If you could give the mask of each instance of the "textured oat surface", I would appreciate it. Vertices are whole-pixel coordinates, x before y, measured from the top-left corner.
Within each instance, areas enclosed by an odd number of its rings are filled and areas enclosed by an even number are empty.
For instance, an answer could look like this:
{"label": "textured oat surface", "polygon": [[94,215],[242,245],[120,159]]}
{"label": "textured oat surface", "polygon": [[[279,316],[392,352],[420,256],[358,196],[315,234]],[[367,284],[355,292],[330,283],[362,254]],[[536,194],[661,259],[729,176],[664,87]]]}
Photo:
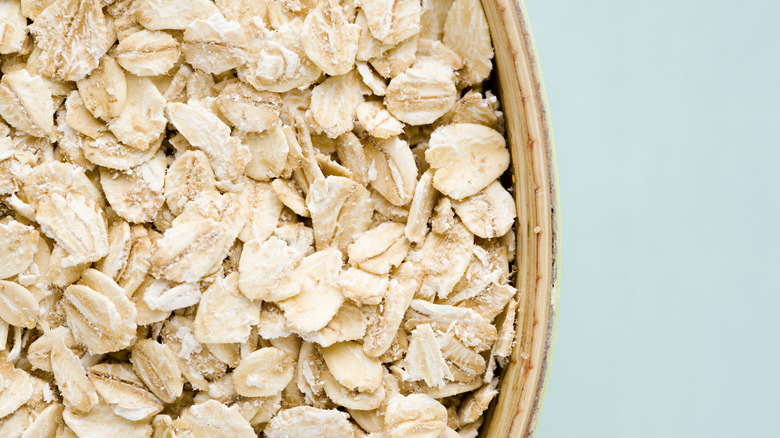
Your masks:
{"label": "textured oat surface", "polygon": [[491,73],[493,49],[479,0],[289,0],[262,2],[243,0],[0,0],[0,332],[0,437],[24,437],[292,437],[474,437],[498,388],[498,367],[512,351],[517,292],[511,285],[516,212],[512,195],[499,181],[510,165],[498,100],[482,85]]}

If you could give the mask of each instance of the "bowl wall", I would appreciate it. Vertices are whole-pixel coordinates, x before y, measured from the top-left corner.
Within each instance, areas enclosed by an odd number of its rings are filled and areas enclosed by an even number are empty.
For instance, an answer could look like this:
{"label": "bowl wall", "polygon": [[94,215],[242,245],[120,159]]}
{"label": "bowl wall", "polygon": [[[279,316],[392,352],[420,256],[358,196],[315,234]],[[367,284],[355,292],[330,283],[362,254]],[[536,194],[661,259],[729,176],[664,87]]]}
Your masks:
{"label": "bowl wall", "polygon": [[552,136],[543,85],[526,13],[520,0],[482,0],[489,25],[495,51],[495,61],[498,75],[499,95],[506,120],[507,136],[512,155],[515,197],[519,220],[517,229],[516,284],[520,298],[517,319],[517,339],[508,365],[503,371],[498,399],[487,414],[481,436],[494,438],[533,437],[541,406],[545,382],[551,357],[557,305],[558,257],[557,186]]}

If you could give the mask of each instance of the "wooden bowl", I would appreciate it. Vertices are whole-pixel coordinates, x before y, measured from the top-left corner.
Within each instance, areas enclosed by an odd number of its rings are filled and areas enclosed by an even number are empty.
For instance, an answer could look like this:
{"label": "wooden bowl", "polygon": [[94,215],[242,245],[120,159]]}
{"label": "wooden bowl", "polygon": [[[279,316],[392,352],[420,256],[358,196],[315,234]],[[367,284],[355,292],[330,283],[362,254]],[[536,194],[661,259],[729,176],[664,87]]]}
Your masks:
{"label": "wooden bowl", "polygon": [[526,13],[521,0],[482,0],[493,41],[498,78],[499,96],[506,119],[507,136],[512,155],[514,178],[514,192],[519,220],[517,229],[516,286],[521,299],[517,317],[517,339],[508,366],[503,369],[498,399],[487,413],[481,436],[501,438],[533,436],[539,416],[552,350],[557,306],[558,256],[557,185],[552,137],[543,85]]}

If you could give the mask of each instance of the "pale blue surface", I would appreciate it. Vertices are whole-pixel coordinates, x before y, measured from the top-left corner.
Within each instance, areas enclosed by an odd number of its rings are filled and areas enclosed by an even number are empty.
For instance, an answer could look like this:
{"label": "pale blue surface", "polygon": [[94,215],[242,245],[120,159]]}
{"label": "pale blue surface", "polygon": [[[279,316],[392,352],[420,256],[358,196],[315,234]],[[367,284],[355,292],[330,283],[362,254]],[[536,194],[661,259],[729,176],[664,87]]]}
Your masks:
{"label": "pale blue surface", "polygon": [[776,437],[780,435],[780,268],[780,201],[780,1],[620,1],[526,0],[546,84],[556,142],[560,185],[562,234],[561,295],[557,342],[538,438]]}

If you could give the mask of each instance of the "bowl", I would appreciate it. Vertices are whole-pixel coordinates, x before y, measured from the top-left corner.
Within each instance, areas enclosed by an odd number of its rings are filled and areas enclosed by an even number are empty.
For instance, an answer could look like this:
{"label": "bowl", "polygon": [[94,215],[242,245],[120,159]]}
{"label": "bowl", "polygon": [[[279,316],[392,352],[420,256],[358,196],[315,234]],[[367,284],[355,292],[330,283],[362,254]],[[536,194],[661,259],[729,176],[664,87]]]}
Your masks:
{"label": "bowl", "polygon": [[518,214],[516,268],[516,287],[521,298],[517,318],[517,338],[508,365],[503,368],[498,398],[487,413],[481,437],[533,437],[538,421],[552,354],[558,298],[558,196],[553,141],[543,83],[526,11],[521,0],[482,0],[494,47],[499,96],[505,116],[508,142],[512,157],[514,193]]}

